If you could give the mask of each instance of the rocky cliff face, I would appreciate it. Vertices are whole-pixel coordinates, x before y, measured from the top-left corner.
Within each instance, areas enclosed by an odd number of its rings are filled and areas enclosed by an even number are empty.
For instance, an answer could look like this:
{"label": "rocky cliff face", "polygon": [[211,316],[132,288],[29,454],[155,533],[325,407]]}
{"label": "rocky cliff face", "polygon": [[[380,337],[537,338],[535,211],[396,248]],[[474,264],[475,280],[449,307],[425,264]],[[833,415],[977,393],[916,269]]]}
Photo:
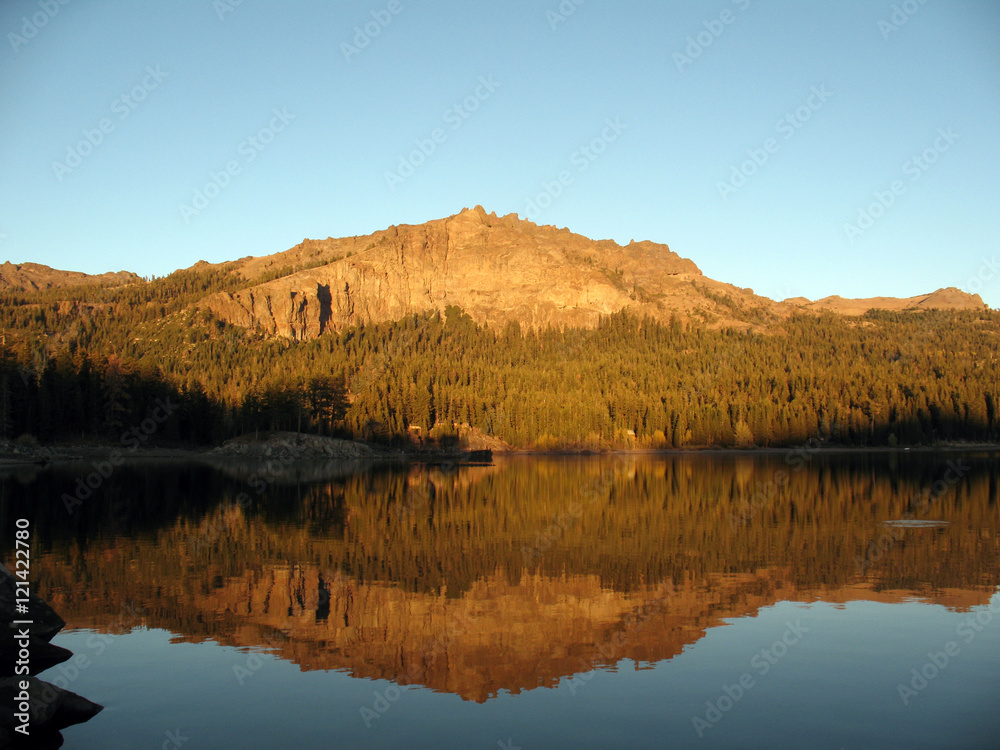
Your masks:
{"label": "rocky cliff face", "polygon": [[[409,315],[439,312],[454,304],[480,323],[497,329],[514,320],[524,327],[594,327],[602,317],[624,310],[663,321],[676,317],[712,327],[765,328],[769,322],[802,311],[860,315],[870,309],[986,309],[981,297],[950,288],[912,298],[845,299],[834,296],[814,302],[802,297],[776,302],[745,289],[705,277],[692,261],[681,257],[664,245],[642,240],[623,246],[609,240],[594,240],[551,226],[540,226],[512,214],[502,217],[478,207],[420,225],[400,225],[362,237],[308,239],[283,253],[225,263],[245,281],[245,289],[212,293],[196,304],[227,323],[294,340],[309,340],[326,332],[366,323],[399,320]],[[39,264],[7,264],[0,265],[0,291],[32,291],[85,284],[115,286],[146,282],[131,272],[94,275],[56,270]]]}
{"label": "rocky cliff face", "polygon": [[479,323],[499,328],[511,320],[530,327],[596,325],[601,316],[624,310],[665,320],[674,312],[686,317],[700,309],[718,318],[733,321],[733,306],[771,309],[776,304],[739,288],[706,279],[692,261],[682,258],[665,246],[646,241],[623,246],[610,241],[596,241],[549,226],[539,226],[511,215],[498,217],[477,206],[451,217],[415,226],[399,226],[364,237],[307,241],[281,255],[244,261],[239,270],[248,280],[277,267],[331,262],[231,294],[219,292],[199,304],[230,323],[298,340],[313,338],[325,331],[373,321],[397,320],[410,314],[443,311],[449,305],[459,306]]}
{"label": "rocky cliff face", "polygon": [[[713,326],[755,327],[800,310],[858,315],[870,309],[985,309],[980,297],[949,288],[909,299],[877,298],[854,300],[831,297],[815,302],[802,298],[778,302],[755,295],[753,291],[706,278],[692,261],[679,256],[664,245],[646,241],[621,246],[612,241],[597,241],[551,226],[540,226],[511,214],[500,218],[478,206],[453,216],[419,225],[400,225],[363,237],[305,241],[282,254],[241,260],[236,269],[249,282],[270,273],[280,277],[234,293],[217,293],[200,301],[199,307],[232,324],[296,340],[309,340],[329,330],[378,321],[395,321],[408,315],[444,311],[448,305],[459,306],[478,323],[499,329],[510,320],[534,329],[550,326],[593,327],[605,316],[623,310],[664,321],[672,316]],[[281,269],[308,268],[285,274]]]}

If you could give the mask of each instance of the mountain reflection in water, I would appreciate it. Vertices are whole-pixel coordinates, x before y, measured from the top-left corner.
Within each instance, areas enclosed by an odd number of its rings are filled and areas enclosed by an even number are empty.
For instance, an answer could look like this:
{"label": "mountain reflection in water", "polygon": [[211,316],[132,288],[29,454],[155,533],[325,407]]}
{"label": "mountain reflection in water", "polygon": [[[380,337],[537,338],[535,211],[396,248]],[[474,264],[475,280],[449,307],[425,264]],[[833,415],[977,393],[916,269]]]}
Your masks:
{"label": "mountain reflection in water", "polygon": [[1000,560],[997,463],[991,455],[963,455],[959,478],[941,489],[954,457],[936,454],[816,455],[790,462],[783,456],[703,456],[501,460],[491,467],[346,467],[342,464],[278,467],[244,464],[125,467],[92,499],[70,516],[56,498],[71,490],[80,469],[50,470],[1,485],[8,527],[19,514],[31,516],[43,549],[36,555],[37,587],[71,627],[118,633],[140,626],[170,630],[180,640],[268,650],[306,670],[344,670],[355,676],[422,685],[473,701],[557,684],[560,679],[628,659],[643,667],[676,656],[715,627],[782,601],[901,601],[916,598],[958,610],[985,604],[996,590]]}

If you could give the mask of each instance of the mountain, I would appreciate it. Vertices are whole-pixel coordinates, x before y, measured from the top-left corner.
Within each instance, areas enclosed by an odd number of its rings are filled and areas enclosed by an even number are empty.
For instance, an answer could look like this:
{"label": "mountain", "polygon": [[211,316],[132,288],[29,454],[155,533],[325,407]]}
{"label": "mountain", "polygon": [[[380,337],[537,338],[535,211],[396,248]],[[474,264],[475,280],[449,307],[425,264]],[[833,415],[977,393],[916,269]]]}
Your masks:
{"label": "mountain", "polygon": [[0,291],[0,440],[26,436],[48,441],[84,436],[119,438],[130,425],[143,424],[156,398],[184,405],[156,439],[213,444],[250,432],[300,430],[408,444],[449,446],[479,432],[518,448],[669,448],[800,444],[812,436],[852,445],[1000,439],[1000,314],[985,308],[980,298],[951,288],[908,300],[772,300],[709,278],[691,261],[656,243],[599,241],[477,207],[444,219],[394,227],[362,237],[305,241],[283,253],[216,264],[204,262],[148,282],[127,274],[89,277],[24,265],[3,267],[7,283]]}
{"label": "mountain", "polygon": [[[304,241],[287,251],[220,264],[201,263],[167,276],[172,296],[160,291],[160,296],[190,304],[231,325],[299,342],[362,324],[393,321],[458,306],[477,323],[499,331],[510,322],[536,330],[548,327],[595,328],[602,317],[623,311],[665,323],[674,318],[716,328],[760,329],[798,312],[860,315],[873,308],[892,310],[926,309],[986,310],[982,298],[951,288],[908,299],[880,297],[858,300],[830,297],[814,302],[801,297],[777,302],[746,289],[706,277],[693,261],[681,257],[665,245],[643,240],[623,246],[609,240],[595,240],[552,226],[541,226],[512,214],[500,217],[477,206],[452,216],[418,225],[398,225],[366,236]],[[109,288],[103,302],[120,302],[113,289],[126,286],[134,296],[151,283],[128,271],[91,276],[28,263],[17,265],[0,265],[0,292],[32,292],[84,286]]]}
{"label": "mountain", "polygon": [[331,328],[337,330],[364,323],[397,320],[409,315],[460,307],[476,322],[497,329],[512,321],[534,329],[555,326],[594,328],[601,317],[624,310],[665,322],[673,316],[714,326],[749,328],[800,310],[830,310],[856,316],[875,306],[890,309],[927,308],[986,309],[980,297],[951,289],[907,300],[884,298],[839,305],[831,298],[814,303],[801,299],[778,302],[756,295],[752,291],[705,277],[693,261],[678,256],[665,245],[644,241],[621,246],[610,240],[597,241],[551,226],[540,226],[511,214],[500,217],[477,206],[453,216],[419,225],[402,225],[361,237],[305,241],[284,253],[241,261],[237,271],[248,280],[276,273],[279,269],[302,269],[237,291],[215,293],[197,304],[226,322],[297,340],[311,339]]}
{"label": "mountain", "polygon": [[834,295],[812,302],[804,298],[795,298],[784,300],[788,304],[792,304],[803,309],[818,311],[828,311],[846,315],[861,315],[871,309],[881,309],[898,311],[928,309],[961,310],[984,310],[989,309],[979,296],[966,293],[953,287],[938,290],[930,294],[907,298],[878,297],[859,299],[847,299]]}
{"label": "mountain", "polygon": [[512,321],[533,328],[557,326],[593,328],[601,317],[623,310],[667,322],[672,315],[717,326],[749,327],[802,310],[827,310],[857,316],[874,307],[897,310],[915,307],[982,310],[986,307],[978,296],[951,289],[909,299],[840,300],[834,296],[814,303],[802,298],[779,303],[745,289],[707,278],[693,262],[654,242],[632,242],[624,247],[610,240],[593,240],[553,226],[540,226],[511,214],[500,217],[477,206],[449,217],[417,225],[400,225],[362,237],[305,241],[285,253],[241,261],[238,272],[248,280],[282,268],[307,268],[234,292],[219,292],[199,302],[198,306],[233,324],[297,340],[314,338],[330,328],[339,330],[356,324],[398,319],[416,313],[443,311],[451,304],[461,308],[477,322],[497,329]]}
{"label": "mountain", "polygon": [[313,266],[239,291],[216,293],[198,304],[227,322],[294,339],[310,339],[326,331],[374,321],[397,320],[409,315],[460,307],[478,323],[499,329],[512,320],[535,329],[549,326],[594,327],[600,318],[622,310],[666,320],[672,313],[745,325],[739,314],[771,310],[777,304],[745,290],[704,277],[694,262],[678,256],[665,245],[635,241],[624,247],[610,241],[597,241],[550,226],[540,226],[512,215],[500,217],[478,206],[453,216],[419,225],[394,226],[367,236],[317,241],[307,240],[283,254],[241,261],[238,271],[249,280],[281,267]]}
{"label": "mountain", "polygon": [[56,270],[44,265],[32,263],[14,264],[8,261],[0,265],[0,292],[7,291],[26,292],[87,285],[102,286],[120,286],[144,282],[137,274],[125,271],[104,273],[99,275],[90,275],[78,272]]}

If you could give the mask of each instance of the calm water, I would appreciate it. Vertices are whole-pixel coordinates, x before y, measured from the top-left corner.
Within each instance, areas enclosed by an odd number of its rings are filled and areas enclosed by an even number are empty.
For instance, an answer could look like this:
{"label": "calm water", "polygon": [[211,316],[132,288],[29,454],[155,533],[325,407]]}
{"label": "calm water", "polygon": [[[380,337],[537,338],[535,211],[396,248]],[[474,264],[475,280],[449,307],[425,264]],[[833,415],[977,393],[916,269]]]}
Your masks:
{"label": "calm water", "polygon": [[121,468],[69,515],[62,500],[89,466],[0,475],[0,549],[8,562],[15,517],[32,519],[36,588],[69,623],[55,642],[86,658],[42,673],[42,677],[107,706],[92,722],[65,730],[66,748],[482,748],[962,748],[1000,748],[1000,470],[995,454],[831,456],[803,453],[762,457],[640,457],[502,460],[493,467],[376,469],[349,465],[152,465]]}

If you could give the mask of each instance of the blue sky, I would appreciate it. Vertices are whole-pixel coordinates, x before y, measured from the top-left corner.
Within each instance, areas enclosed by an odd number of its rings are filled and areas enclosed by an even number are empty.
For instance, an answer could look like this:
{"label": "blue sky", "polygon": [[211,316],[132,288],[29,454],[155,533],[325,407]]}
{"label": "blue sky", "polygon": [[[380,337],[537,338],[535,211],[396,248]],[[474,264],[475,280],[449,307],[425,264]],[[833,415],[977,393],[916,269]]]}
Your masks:
{"label": "blue sky", "polygon": [[599,239],[652,239],[695,261],[707,275],[774,297],[916,295],[948,285],[979,292],[992,307],[1000,307],[1000,187],[1000,4],[991,1],[817,2],[710,0],[705,2],[396,0],[322,2],[318,0],[5,0],[0,7],[0,258],[92,273],[123,269],[159,276],[202,259],[214,262],[281,251],[304,239],[360,235],[402,223],[422,223],[479,204],[499,214],[515,213]]}

